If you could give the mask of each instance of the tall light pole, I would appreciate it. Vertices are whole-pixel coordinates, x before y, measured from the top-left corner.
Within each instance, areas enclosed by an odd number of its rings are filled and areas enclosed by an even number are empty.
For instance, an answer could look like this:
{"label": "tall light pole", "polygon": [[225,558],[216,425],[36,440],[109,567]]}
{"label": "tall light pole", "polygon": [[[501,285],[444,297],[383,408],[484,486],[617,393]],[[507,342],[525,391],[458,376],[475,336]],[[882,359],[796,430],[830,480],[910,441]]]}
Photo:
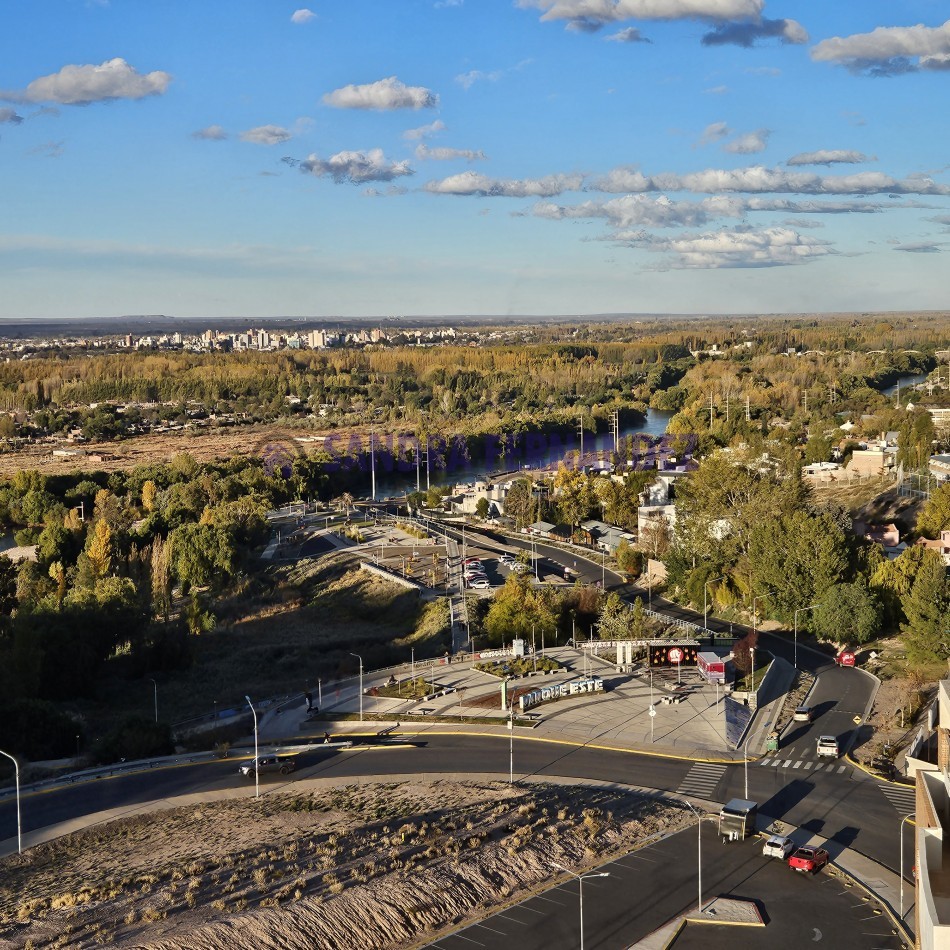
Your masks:
{"label": "tall light pole", "polygon": [[149,678],[153,685],[154,697],[154,718],[156,723],[158,723],[158,706],[157,685],[156,680],[152,678]]}
{"label": "tall light pole", "polygon": [[258,743],[258,723],[256,711],[248,695],[245,698],[252,711],[254,726],[255,764],[255,798],[259,798],[259,766]]}
{"label": "tall light pole", "polygon": [[17,760],[13,756],[6,752],[0,750],[0,754],[11,760],[14,764],[15,772],[16,801],[17,809],[17,829],[18,853],[22,853],[22,838],[21,821],[20,798],[19,768]]}
{"label": "tall light pole", "polygon": [[577,878],[579,886],[579,912],[580,934],[580,950],[584,950],[584,926],[583,903],[583,880],[591,878],[601,878],[610,876],[610,872],[596,872],[585,874],[579,874],[555,862],[548,859],[552,865],[569,874]]}
{"label": "tall light pole", "polygon": [[362,657],[354,653],[349,654],[359,660],[359,700],[360,722],[363,723],[363,662]]}
{"label": "tall light pole", "polygon": [[793,666],[797,668],[797,641],[798,615],[800,612],[813,610],[820,606],[818,603],[807,607],[803,607],[795,609],[794,616],[794,643]]}
{"label": "tall light pole", "polygon": [[708,585],[719,580],[724,579],[724,576],[720,576],[709,579],[705,582],[703,587],[704,599],[704,630],[708,630],[708,605],[707,601]]}
{"label": "tall light pole", "polygon": [[650,671],[650,703],[649,712],[651,728],[651,745],[654,741],[654,735],[656,711],[654,702],[653,681],[653,669],[651,664]]}
{"label": "tall light pole", "polygon": [[912,812],[902,817],[900,825],[900,918],[903,923],[904,911],[904,863],[903,858],[904,854],[903,847],[903,831],[905,822],[915,817],[916,812]]}
{"label": "tall light pole", "polygon": [[698,913],[702,914],[702,888],[701,865],[701,826],[702,816],[696,810],[687,800],[683,799],[684,802],[697,817],[698,843]]}
{"label": "tall light pole", "polygon": [[513,786],[513,700],[512,696],[508,696],[509,716],[509,721],[508,725],[509,729],[509,784]]}

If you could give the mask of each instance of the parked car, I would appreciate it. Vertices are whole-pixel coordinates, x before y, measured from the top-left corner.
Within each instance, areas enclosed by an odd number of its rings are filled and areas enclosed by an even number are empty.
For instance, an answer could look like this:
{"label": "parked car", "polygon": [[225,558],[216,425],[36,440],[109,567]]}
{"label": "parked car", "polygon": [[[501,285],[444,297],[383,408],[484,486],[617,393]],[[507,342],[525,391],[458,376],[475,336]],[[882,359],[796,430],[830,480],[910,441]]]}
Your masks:
{"label": "parked car", "polygon": [[480,559],[476,557],[470,557],[463,560],[463,565],[465,566],[476,565],[481,566],[482,563]]}
{"label": "parked car", "polygon": [[801,722],[812,722],[814,718],[814,711],[813,707],[803,705],[796,708],[793,713],[793,720]]}
{"label": "parked car", "polygon": [[512,571],[519,573],[528,573],[531,569],[526,565],[520,562],[516,562],[516,563],[512,565]]}
{"label": "parked car", "polygon": [[518,563],[516,558],[513,555],[507,554],[499,557],[498,561],[500,565],[510,568],[514,566],[514,564]]}
{"label": "parked car", "polygon": [[763,847],[763,856],[785,860],[795,849],[795,845],[793,841],[790,837],[781,835],[773,835],[768,838]]}
{"label": "parked car", "polygon": [[827,757],[838,758],[839,754],[839,747],[837,738],[834,736],[820,736],[817,741],[817,753],[818,757]]}
{"label": "parked car", "polygon": [[486,590],[491,589],[491,585],[487,578],[475,578],[469,582],[469,588],[477,590]]}
{"label": "parked car", "polygon": [[796,850],[788,859],[788,866],[794,870],[809,873],[817,873],[829,862],[829,854],[827,850],[819,848],[803,847]]}
{"label": "parked car", "polygon": [[[256,770],[259,775],[277,772],[286,775],[296,770],[296,762],[294,758],[288,756],[266,755],[258,757]],[[239,773],[245,777],[253,777],[255,773],[255,763],[253,760],[239,767]]]}

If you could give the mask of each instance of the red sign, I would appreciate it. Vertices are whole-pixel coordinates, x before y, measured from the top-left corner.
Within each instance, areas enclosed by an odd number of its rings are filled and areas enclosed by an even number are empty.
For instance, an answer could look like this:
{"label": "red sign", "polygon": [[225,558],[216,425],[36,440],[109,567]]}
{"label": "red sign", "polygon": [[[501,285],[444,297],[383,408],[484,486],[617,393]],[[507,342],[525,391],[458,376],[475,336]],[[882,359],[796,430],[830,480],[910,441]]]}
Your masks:
{"label": "red sign", "polygon": [[683,650],[678,648],[673,648],[669,650],[668,655],[669,663],[678,664],[682,662],[684,657]]}
{"label": "red sign", "polygon": [[854,667],[855,665],[856,658],[854,653],[849,651],[844,651],[838,655],[837,660],[838,664],[843,667]]}

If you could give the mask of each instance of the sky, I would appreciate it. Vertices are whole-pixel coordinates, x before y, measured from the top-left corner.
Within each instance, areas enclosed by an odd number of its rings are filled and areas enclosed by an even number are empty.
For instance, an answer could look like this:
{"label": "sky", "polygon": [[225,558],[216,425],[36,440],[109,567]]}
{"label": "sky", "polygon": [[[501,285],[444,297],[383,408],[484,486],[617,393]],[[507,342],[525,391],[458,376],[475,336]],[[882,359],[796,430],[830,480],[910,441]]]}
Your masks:
{"label": "sky", "polygon": [[182,317],[365,316],[647,313],[779,313],[950,308],[950,6],[943,0],[322,0],[227,0],[7,0],[0,43],[0,319],[166,314]]}

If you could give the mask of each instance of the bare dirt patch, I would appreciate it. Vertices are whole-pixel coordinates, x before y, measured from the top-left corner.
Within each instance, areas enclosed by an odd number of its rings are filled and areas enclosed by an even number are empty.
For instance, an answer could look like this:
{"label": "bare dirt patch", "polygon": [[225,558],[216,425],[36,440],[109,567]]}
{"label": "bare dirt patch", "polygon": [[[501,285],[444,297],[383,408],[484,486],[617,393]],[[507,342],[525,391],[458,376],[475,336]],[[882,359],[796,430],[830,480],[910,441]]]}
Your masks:
{"label": "bare dirt patch", "polygon": [[494,783],[410,782],[378,786],[357,786],[205,804],[121,820],[43,845],[7,861],[0,897],[0,948],[98,946],[246,950],[307,948],[384,950],[424,939],[508,901],[558,874],[551,861],[578,868],[630,850],[647,836],[688,823],[689,813],[664,800],[615,790],[547,785],[525,787]]}

